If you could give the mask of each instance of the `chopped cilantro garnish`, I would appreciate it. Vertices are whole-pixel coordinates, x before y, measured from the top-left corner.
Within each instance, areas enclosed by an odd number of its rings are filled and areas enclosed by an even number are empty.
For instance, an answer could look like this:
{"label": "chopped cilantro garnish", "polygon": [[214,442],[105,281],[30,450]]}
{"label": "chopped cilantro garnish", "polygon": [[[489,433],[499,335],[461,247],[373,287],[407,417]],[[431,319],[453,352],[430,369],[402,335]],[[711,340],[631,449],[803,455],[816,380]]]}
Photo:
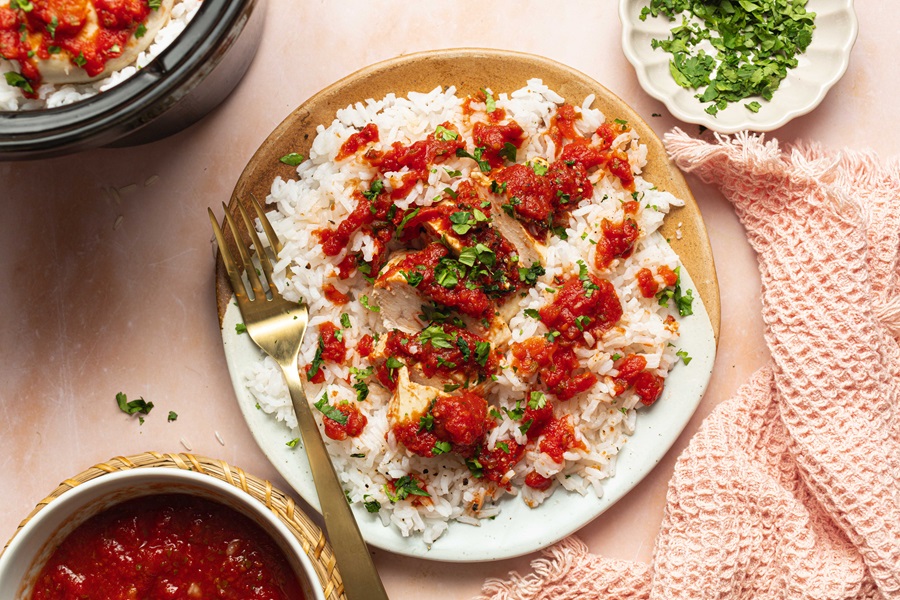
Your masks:
{"label": "chopped cilantro garnish", "polygon": [[451,337],[448,333],[445,332],[442,326],[438,325],[431,325],[420,333],[418,339],[420,343],[424,344],[429,343],[434,347],[448,349],[452,348]]}
{"label": "chopped cilantro garnish", "polygon": [[515,408],[511,409],[503,408],[502,409],[511,420],[516,421],[520,420],[523,418],[525,410],[522,406],[521,401],[517,401]]}
{"label": "chopped cilantro garnish", "polygon": [[483,478],[483,466],[477,458],[470,458],[465,461],[467,467],[472,475],[476,478]]}
{"label": "chopped cilantro garnish", "polygon": [[459,384],[444,384],[443,387],[443,391],[448,394],[460,388],[462,386]]}
{"label": "chopped cilantro garnish", "polygon": [[520,426],[519,427],[520,432],[524,434],[529,430],[534,421],[534,419],[529,419]]}
{"label": "chopped cilantro garnish", "polygon": [[589,324],[591,320],[589,316],[585,315],[581,315],[575,318],[575,323],[577,327],[580,331],[584,331],[585,325]]}
{"label": "chopped cilantro garnish", "polygon": [[301,439],[301,438],[298,437],[293,439],[286,442],[286,446],[290,448],[294,448],[300,443]]}
{"label": "chopped cilantro garnish", "polygon": [[416,479],[408,475],[403,476],[393,483],[393,493],[386,483],[383,488],[390,501],[393,503],[403,500],[411,495],[430,497],[429,493],[420,487]]}
{"label": "chopped cilantro garnish", "polygon": [[22,11],[27,13],[32,11],[34,7],[30,0],[10,0],[9,4],[9,8],[12,10],[21,9]]}
{"label": "chopped cilantro garnish", "polygon": [[314,405],[324,416],[342,425],[346,424],[349,417],[335,407],[328,403],[327,393],[324,393],[320,399]]}
{"label": "chopped cilantro garnish", "polygon": [[497,442],[496,442],[495,446],[505,453],[508,454],[510,453],[509,447],[507,442],[503,441],[499,441]]}
{"label": "chopped cilantro garnish", "polygon": [[505,158],[510,162],[515,163],[517,155],[517,149],[515,145],[509,142],[506,142],[501,150],[497,151],[499,156]]}
{"label": "chopped cilantro garnish", "polygon": [[119,409],[129,415],[140,414],[148,415],[154,406],[152,402],[146,402],[142,397],[128,402],[126,394],[120,392],[116,394],[116,399]]}
{"label": "chopped cilantro garnish", "polygon": [[451,214],[449,218],[452,224],[453,231],[459,235],[465,235],[475,223],[472,213],[467,211],[459,211]]}
{"label": "chopped cilantro garnish", "polygon": [[527,404],[529,408],[534,409],[539,409],[543,408],[546,404],[546,396],[542,392],[538,391],[532,391]]}
{"label": "chopped cilantro garnish", "polygon": [[437,125],[435,133],[435,138],[444,141],[451,141],[459,138],[459,134],[455,131],[446,128],[441,125]]}
{"label": "chopped cilantro garnish", "polygon": [[376,499],[367,494],[363,496],[364,506],[369,513],[376,513],[380,511],[381,506],[380,502]]}
{"label": "chopped cilantro garnish", "polygon": [[18,73],[10,71],[3,74],[8,85],[19,88],[28,93],[33,93],[33,89],[27,79]]}
{"label": "chopped cilantro garnish", "polygon": [[340,317],[340,322],[342,326],[346,329],[352,328],[351,327],[351,323],[349,315],[346,313],[342,313]]}
{"label": "chopped cilantro garnish", "polygon": [[79,52],[79,55],[73,59],[73,61],[77,66],[82,67],[87,63],[87,61],[83,53],[84,52]]}
{"label": "chopped cilantro garnish", "polygon": [[611,360],[616,361],[622,358],[622,356],[620,353],[616,353],[611,356]]}
{"label": "chopped cilantro garnish", "polygon": [[485,366],[488,359],[491,348],[491,346],[489,342],[476,341],[475,356],[476,362],[483,367]]}
{"label": "chopped cilantro garnish", "polygon": [[178,417],[177,413],[173,411],[169,411],[168,414],[167,418],[167,422],[171,422],[176,421]]}
{"label": "chopped cilantro garnish", "polygon": [[416,287],[424,280],[424,275],[419,270],[405,271],[401,270],[400,273],[412,287]]}
{"label": "chopped cilantro garnish", "polygon": [[409,212],[405,214],[398,226],[395,235],[398,239],[402,236],[403,230],[407,223],[419,213],[420,209],[421,208],[417,207]]}
{"label": "chopped cilantro garnish", "polygon": [[[53,16],[50,22],[46,25],[46,29],[52,38],[55,39],[55,33],[58,26],[58,18],[55,16]],[[144,32],[147,29],[141,24],[138,29],[144,28]],[[142,37],[140,36],[136,34],[136,37]]]}
{"label": "chopped cilantro garnish", "polygon": [[445,167],[444,169],[447,174],[452,178],[459,177],[462,175],[461,171],[457,170],[452,170]]}
{"label": "chopped cilantro garnish", "polygon": [[[680,17],[680,24],[672,28],[668,39],[652,39],[651,46],[671,54],[670,73],[681,87],[699,90],[695,96],[703,103],[710,103],[705,112],[713,115],[733,103],[754,95],[769,101],[789,70],[797,66],[799,54],[804,52],[812,41],[815,14],[806,10],[806,0],[739,0],[735,2],[701,2],[689,0],[653,0],[641,10],[640,19],[662,14],[673,21]],[[744,105],[755,113],[761,106],[754,101]],[[701,46],[712,45],[715,55],[707,54]]]}
{"label": "chopped cilantro garnish", "polygon": [[659,306],[668,307],[669,300],[673,300],[678,311],[681,316],[687,316],[692,314],[693,291],[689,288],[686,292],[682,292],[680,281],[680,266],[674,270],[678,277],[674,286],[665,288],[659,292],[656,296]]}
{"label": "chopped cilantro garnish", "polygon": [[491,171],[491,167],[488,161],[482,159],[485,148],[483,147],[475,147],[472,155],[463,148],[458,148],[456,151],[456,157],[462,157],[469,158],[475,161],[478,165],[480,170],[486,173]]}
{"label": "chopped cilantro garnish", "polygon": [[532,318],[536,319],[540,319],[540,315],[538,309],[529,308],[524,310],[524,314],[529,317]]}
{"label": "chopped cilantro garnish", "polygon": [[316,376],[324,363],[322,356],[324,349],[324,340],[320,335],[318,342],[316,352],[312,361],[307,369],[307,377],[311,379]]}
{"label": "chopped cilantro garnish", "polygon": [[522,282],[529,286],[534,286],[537,282],[537,278],[545,274],[545,270],[539,262],[535,262],[528,268],[519,267],[518,271],[520,279]]}
{"label": "chopped cilantro garnish", "polygon": [[532,169],[536,175],[541,176],[545,175],[548,170],[547,164],[541,161],[536,161],[527,163]]}
{"label": "chopped cilantro garnish", "polygon": [[471,350],[466,339],[459,335],[456,339],[456,344],[462,355],[464,361],[469,361],[471,354]]}
{"label": "chopped cilantro garnish", "polygon": [[691,362],[692,359],[686,350],[680,350],[676,352],[676,355],[681,358],[684,364],[687,365]]}
{"label": "chopped cilantro garnish", "polygon": [[384,184],[383,180],[374,180],[367,191],[363,191],[362,193],[364,197],[373,202],[374,202],[378,195],[380,195],[384,190]]}
{"label": "chopped cilantro garnish", "polygon": [[284,164],[291,166],[296,166],[302,163],[305,159],[304,155],[294,152],[293,152],[280,157],[279,161]]}
{"label": "chopped cilantro garnish", "polygon": [[377,306],[373,305],[369,303],[369,299],[367,295],[362,295],[360,298],[360,302],[362,306],[374,312],[380,312],[381,308]]}
{"label": "chopped cilantro garnish", "polygon": [[432,455],[438,455],[450,452],[451,448],[451,443],[444,441],[437,441],[434,445],[432,449]]}
{"label": "chopped cilantro garnish", "polygon": [[486,113],[493,113],[496,109],[496,102],[492,94],[485,88],[480,89],[485,94]]}

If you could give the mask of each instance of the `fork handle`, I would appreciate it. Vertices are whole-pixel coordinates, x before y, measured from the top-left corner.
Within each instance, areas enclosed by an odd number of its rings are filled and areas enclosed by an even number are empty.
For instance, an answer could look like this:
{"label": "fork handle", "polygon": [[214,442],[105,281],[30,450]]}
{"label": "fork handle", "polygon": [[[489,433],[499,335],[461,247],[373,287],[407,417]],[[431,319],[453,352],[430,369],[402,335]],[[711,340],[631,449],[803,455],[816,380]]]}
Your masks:
{"label": "fork handle", "polygon": [[347,600],[387,600],[387,595],[337,476],[303,389],[295,358],[292,364],[281,364],[297,419],[304,448],[308,458],[328,536],[338,565]]}

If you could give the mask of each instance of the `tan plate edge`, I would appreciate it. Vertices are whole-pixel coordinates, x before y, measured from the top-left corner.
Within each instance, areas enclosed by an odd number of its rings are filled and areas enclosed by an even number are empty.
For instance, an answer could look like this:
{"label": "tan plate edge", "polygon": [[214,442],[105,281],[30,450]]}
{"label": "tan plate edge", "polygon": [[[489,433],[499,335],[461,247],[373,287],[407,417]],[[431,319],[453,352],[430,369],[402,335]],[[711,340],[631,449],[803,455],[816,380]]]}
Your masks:
{"label": "tan plate edge", "polygon": [[[295,176],[294,168],[279,162],[279,158],[293,151],[307,155],[317,125],[331,123],[337,110],[367,98],[380,98],[391,92],[401,95],[411,91],[427,92],[438,86],[455,85],[459,93],[470,94],[487,85],[496,92],[509,92],[525,85],[527,80],[536,77],[568,100],[578,103],[589,94],[596,94],[594,106],[601,109],[608,119],[625,119],[633,126],[648,149],[648,163],[643,176],[661,189],[670,192],[685,202],[685,206],[671,210],[661,230],[688,270],[708,313],[716,342],[719,334],[721,309],[716,271],[707,232],[696,202],[682,174],[668,158],[662,142],[642,118],[616,95],[585,74],[547,58],[516,52],[470,48],[415,53],[380,62],[353,73],[312,96],[283,120],[257,150],[242,173],[232,194],[228,209],[233,209],[236,202],[248,203],[251,194],[264,201],[276,176],[289,179]],[[231,291],[222,261],[216,258],[216,300],[220,326],[231,295]],[[227,243],[232,251],[237,252],[230,234],[226,231]],[[422,61],[427,61],[429,68],[422,68]]]}

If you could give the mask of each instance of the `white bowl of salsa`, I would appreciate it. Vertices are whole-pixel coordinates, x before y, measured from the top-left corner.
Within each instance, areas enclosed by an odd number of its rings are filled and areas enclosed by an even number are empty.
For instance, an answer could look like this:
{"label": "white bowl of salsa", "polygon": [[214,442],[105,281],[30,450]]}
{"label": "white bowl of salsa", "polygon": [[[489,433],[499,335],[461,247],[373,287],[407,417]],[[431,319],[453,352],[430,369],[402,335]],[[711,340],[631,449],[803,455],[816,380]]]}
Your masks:
{"label": "white bowl of salsa", "polygon": [[75,487],[46,505],[17,534],[0,557],[0,598],[20,600],[117,597],[129,586],[136,586],[137,597],[170,598],[272,598],[325,600],[316,572],[298,540],[269,508],[242,490],[213,477],[191,471],[169,468],[141,468],[107,474]]}

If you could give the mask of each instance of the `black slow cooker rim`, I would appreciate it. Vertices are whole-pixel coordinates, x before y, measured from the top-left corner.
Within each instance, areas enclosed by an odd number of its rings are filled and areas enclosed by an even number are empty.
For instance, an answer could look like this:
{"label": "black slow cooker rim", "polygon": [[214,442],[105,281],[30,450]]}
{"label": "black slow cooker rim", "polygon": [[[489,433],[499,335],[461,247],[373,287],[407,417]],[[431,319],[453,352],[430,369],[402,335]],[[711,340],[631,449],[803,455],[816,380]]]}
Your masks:
{"label": "black slow cooker rim", "polygon": [[103,145],[122,137],[126,130],[135,130],[151,120],[154,106],[180,87],[192,87],[191,79],[201,79],[206,74],[202,68],[205,62],[211,67],[220,44],[233,34],[233,26],[244,14],[246,6],[254,4],[254,0],[203,0],[201,7],[183,32],[146,67],[127,80],[112,88],[87,99],[56,108],[26,111],[0,111],[0,158],[6,153],[37,152],[81,145],[89,137],[92,141],[91,145]]}

